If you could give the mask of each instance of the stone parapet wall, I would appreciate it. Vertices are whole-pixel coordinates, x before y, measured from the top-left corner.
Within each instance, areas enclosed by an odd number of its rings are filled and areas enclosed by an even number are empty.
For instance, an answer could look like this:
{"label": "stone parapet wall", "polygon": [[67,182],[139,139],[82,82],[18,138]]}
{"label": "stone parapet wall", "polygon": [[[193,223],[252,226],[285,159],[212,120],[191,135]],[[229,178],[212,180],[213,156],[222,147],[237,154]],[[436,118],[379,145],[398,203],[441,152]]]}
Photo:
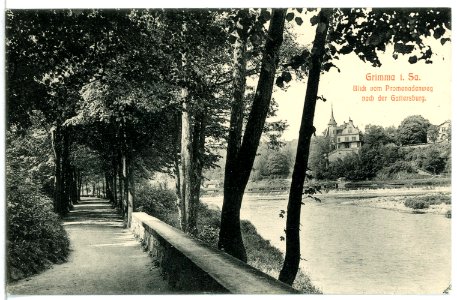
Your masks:
{"label": "stone parapet wall", "polygon": [[298,291],[221,251],[209,247],[202,242],[192,238],[181,231],[145,213],[133,213],[131,230],[141,241],[161,269],[163,275],[173,290],[184,293],[224,293],[247,294],[285,294],[298,293]]}

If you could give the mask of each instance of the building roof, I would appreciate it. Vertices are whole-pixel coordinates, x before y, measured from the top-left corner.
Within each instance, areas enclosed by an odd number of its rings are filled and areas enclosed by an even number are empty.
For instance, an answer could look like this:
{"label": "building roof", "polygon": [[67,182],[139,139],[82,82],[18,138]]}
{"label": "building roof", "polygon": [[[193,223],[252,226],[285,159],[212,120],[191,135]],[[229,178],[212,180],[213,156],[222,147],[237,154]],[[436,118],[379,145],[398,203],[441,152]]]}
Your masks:
{"label": "building roof", "polygon": [[450,124],[452,122],[449,120],[447,120],[442,123],[436,126],[440,127],[446,124]]}

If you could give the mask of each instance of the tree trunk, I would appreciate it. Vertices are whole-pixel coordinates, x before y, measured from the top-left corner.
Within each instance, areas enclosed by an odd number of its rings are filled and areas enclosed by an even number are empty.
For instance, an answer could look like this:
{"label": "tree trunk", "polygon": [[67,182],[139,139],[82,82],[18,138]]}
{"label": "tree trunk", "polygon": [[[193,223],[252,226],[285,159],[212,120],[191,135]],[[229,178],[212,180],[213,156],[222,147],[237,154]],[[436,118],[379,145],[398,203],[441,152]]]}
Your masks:
{"label": "tree trunk", "polygon": [[198,233],[197,228],[198,212],[200,200],[200,192],[202,177],[204,155],[205,147],[206,125],[206,110],[201,110],[195,117],[192,140],[192,149],[193,151],[192,156],[193,160],[192,165],[193,163],[191,182],[191,201],[189,201],[188,212],[189,232],[195,235]]}
{"label": "tree trunk", "polygon": [[127,161],[128,164],[127,169],[128,170],[127,175],[127,179],[128,187],[127,192],[128,190],[127,207],[127,228],[131,227],[132,220],[132,216],[134,209],[135,186],[134,182],[134,178],[133,167],[129,158]]}
{"label": "tree trunk", "polygon": [[78,203],[78,184],[77,180],[78,180],[77,176],[77,172],[75,167],[73,166],[71,166],[71,201],[72,205]]}
{"label": "tree trunk", "polygon": [[121,160],[122,166],[123,188],[124,192],[123,199],[122,208],[124,223],[127,228],[129,228],[131,224],[131,220],[133,211],[134,193],[133,170],[131,152],[128,138],[126,128],[125,126],[121,126]]}
{"label": "tree trunk", "polygon": [[122,213],[124,211],[124,207],[123,203],[124,199],[124,185],[123,168],[123,163],[122,156],[123,155],[119,154],[118,161],[119,165],[118,166],[118,172],[119,172],[118,176],[119,180],[118,184],[119,190],[119,202],[118,206]]}
{"label": "tree trunk", "polygon": [[111,173],[112,171],[111,183],[113,203],[113,207],[116,207],[118,203],[117,194],[117,183],[116,185],[117,177],[117,170],[116,157],[115,153],[113,153],[112,162],[111,169],[112,167]]}
{"label": "tree trunk", "polygon": [[71,208],[71,171],[69,153],[70,155],[70,143],[69,138],[70,140],[68,129],[62,129],[63,146],[62,153],[62,208],[63,215],[69,212]]}
{"label": "tree trunk", "polygon": [[112,185],[113,207],[116,207],[118,205],[117,190],[117,177],[116,175],[117,171],[114,165],[112,180]]}
{"label": "tree trunk", "polygon": [[193,220],[190,220],[190,207],[192,204],[192,186],[191,179],[193,170],[192,161],[192,124],[189,102],[187,88],[182,88],[181,92],[181,96],[183,100],[182,108],[181,127],[182,125],[181,140],[181,173],[182,177],[181,188],[182,216],[181,225],[183,232],[191,232],[197,228],[191,228],[189,223],[193,223]]}
{"label": "tree trunk", "polygon": [[109,184],[110,180],[109,176],[108,171],[105,171],[104,177],[103,179],[104,191],[106,199],[108,199],[111,204],[112,202],[112,198],[110,194],[110,186]]}
{"label": "tree trunk", "polygon": [[241,146],[236,157],[226,163],[231,168],[226,174],[224,185],[224,198],[221,217],[221,228],[219,236],[219,248],[236,257],[243,261],[247,261],[246,252],[241,235],[240,220],[240,209],[245,188],[253,165],[263,128],[270,104],[274,81],[275,73],[279,58],[279,52],[283,37],[286,9],[273,9],[272,18],[269,25],[268,36],[263,54],[261,70],[258,83],[257,88]]}
{"label": "tree trunk", "polygon": [[330,9],[322,9],[319,15],[319,22],[317,28],[311,56],[311,67],[307,84],[307,88],[300,129],[295,163],[293,172],[288,205],[287,210],[286,233],[286,252],[284,264],[279,276],[279,280],[292,286],[292,284],[295,279],[299,266],[300,258],[300,220],[302,197],[304,182],[306,175],[307,166],[312,135],[315,131],[313,124],[318,89],[322,62],[325,49],[325,43],[331,11]]}
{"label": "tree trunk", "polygon": [[128,179],[128,174],[127,159],[125,154],[123,152],[121,160],[122,162],[122,169],[123,175],[122,173],[123,181],[123,193],[124,191],[123,198],[123,202],[122,204],[123,208],[122,213],[125,220],[127,206],[128,196],[128,182],[127,177]]}
{"label": "tree trunk", "polygon": [[54,171],[54,211],[59,214],[62,214],[62,183],[61,160],[62,153],[61,134],[61,128],[59,124],[51,130],[52,145],[54,152],[54,162],[55,166]]}
{"label": "tree trunk", "polygon": [[130,228],[131,224],[133,210],[134,202],[134,184],[133,167],[131,163],[131,158],[126,156],[123,152],[122,157],[123,170],[124,186],[124,200],[127,202],[123,204],[123,217],[126,228]]}
{"label": "tree trunk", "polygon": [[244,97],[246,85],[246,71],[247,63],[246,54],[247,56],[246,47],[248,35],[246,25],[244,28],[238,20],[237,27],[241,29],[239,34],[235,31],[236,35],[238,35],[234,46],[234,51],[233,55],[234,65],[233,78],[234,82],[233,91],[233,101],[231,107],[231,112],[229,132],[228,140],[227,155],[225,170],[225,177],[229,176],[232,174],[237,155],[241,146],[241,142],[243,122],[244,102]]}
{"label": "tree trunk", "polygon": [[113,201],[115,207],[117,204],[117,180],[116,171],[113,175]]}
{"label": "tree trunk", "polygon": [[233,101],[231,107],[231,112],[227,151],[224,180],[224,202],[222,212],[222,222],[218,245],[219,249],[224,250],[228,253],[244,261],[248,261],[246,255],[240,229],[240,220],[238,205],[243,200],[238,197],[232,197],[232,195],[240,195],[238,192],[234,194],[236,174],[237,158],[241,144],[243,122],[244,102],[244,98],[246,83],[246,66],[247,62],[246,55],[246,47],[248,35],[246,26],[243,27],[238,20],[237,26],[240,30],[240,34],[235,31],[237,38],[234,47],[234,52],[233,56],[234,62],[234,69],[233,74],[234,84]]}
{"label": "tree trunk", "polygon": [[107,198],[107,194],[106,192],[107,186],[104,184],[108,182],[105,176],[101,181],[102,185],[101,191],[101,195],[106,199]]}
{"label": "tree trunk", "polygon": [[180,138],[181,122],[181,115],[177,112],[175,119],[175,132],[173,141],[174,157],[174,169],[176,180],[175,178],[175,183],[177,199],[177,203],[178,213],[180,224],[181,229],[185,227],[183,223],[185,212],[185,208],[181,193],[182,190],[181,183],[180,156]]}
{"label": "tree trunk", "polygon": [[78,185],[78,203],[81,199],[82,191],[82,175],[80,170],[77,171]]}

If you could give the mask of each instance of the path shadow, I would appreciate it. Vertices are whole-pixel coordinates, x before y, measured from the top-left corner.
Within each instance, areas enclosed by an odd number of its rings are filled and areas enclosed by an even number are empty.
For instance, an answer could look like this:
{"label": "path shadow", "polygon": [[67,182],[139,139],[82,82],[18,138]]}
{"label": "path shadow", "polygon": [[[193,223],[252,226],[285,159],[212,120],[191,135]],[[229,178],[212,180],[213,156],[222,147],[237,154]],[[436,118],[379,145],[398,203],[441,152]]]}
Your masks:
{"label": "path shadow", "polygon": [[124,227],[122,216],[115,210],[117,209],[111,207],[111,203],[107,200],[98,198],[82,198],[79,203],[74,205],[74,209],[63,219],[64,226],[83,225],[100,225],[114,227]]}

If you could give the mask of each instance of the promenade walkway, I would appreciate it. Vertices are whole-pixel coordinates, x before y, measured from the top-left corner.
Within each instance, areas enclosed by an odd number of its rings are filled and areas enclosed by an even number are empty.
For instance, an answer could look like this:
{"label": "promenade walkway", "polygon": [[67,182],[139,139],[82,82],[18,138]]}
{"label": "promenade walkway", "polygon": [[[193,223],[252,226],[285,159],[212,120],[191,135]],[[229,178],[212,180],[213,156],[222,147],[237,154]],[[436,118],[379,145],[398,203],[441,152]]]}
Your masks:
{"label": "promenade walkway", "polygon": [[154,261],[141,247],[139,242],[135,240],[131,232],[123,228],[122,219],[110,205],[107,200],[95,198],[83,198],[79,204],[75,205],[75,209],[65,218],[64,225],[71,242],[71,251],[68,262],[59,265],[55,265],[47,271],[7,286],[7,294],[12,295],[93,295],[162,294],[171,293],[166,282],[162,280],[159,268],[155,266]]}

